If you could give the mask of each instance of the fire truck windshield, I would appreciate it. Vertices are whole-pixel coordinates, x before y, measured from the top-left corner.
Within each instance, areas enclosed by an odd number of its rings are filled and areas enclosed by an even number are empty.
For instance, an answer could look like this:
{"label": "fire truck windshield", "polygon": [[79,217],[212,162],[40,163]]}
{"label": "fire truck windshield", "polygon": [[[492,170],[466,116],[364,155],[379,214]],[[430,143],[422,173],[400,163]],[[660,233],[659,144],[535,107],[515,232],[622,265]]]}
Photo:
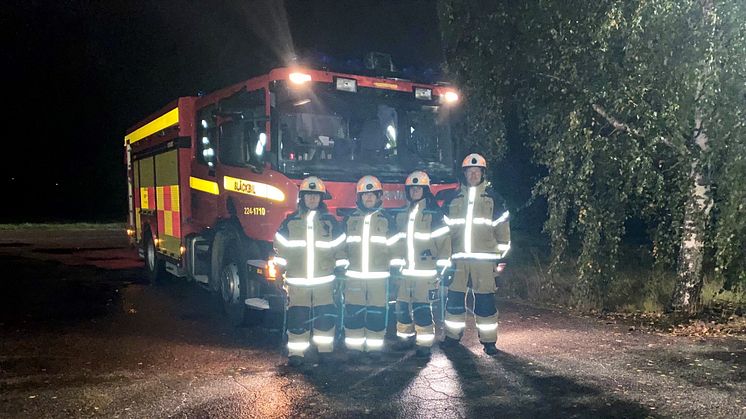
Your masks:
{"label": "fire truck windshield", "polygon": [[279,147],[279,169],[291,177],[302,177],[312,173],[330,180],[353,181],[365,174],[375,174],[385,181],[400,181],[410,172],[416,169],[426,170],[435,181],[452,181],[453,177],[452,144],[446,109],[434,101],[417,100],[412,93],[360,87],[357,92],[336,91],[333,84],[321,84],[301,90],[281,87],[274,89],[273,126],[273,144]]}

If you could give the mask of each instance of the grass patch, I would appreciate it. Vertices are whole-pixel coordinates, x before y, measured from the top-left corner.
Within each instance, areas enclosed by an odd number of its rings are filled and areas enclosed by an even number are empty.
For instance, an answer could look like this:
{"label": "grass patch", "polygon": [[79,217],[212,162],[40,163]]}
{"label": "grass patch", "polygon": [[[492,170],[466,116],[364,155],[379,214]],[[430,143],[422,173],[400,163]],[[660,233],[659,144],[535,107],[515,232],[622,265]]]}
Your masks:
{"label": "grass patch", "polygon": [[607,307],[612,310],[627,313],[635,312],[658,313],[663,313],[670,301],[675,284],[675,274],[667,271],[641,268],[619,273],[616,279],[609,288],[606,298]]}
{"label": "grass patch", "polygon": [[76,223],[18,223],[0,224],[0,231],[7,231],[28,230],[32,229],[39,230],[115,230],[119,229],[123,230],[127,227],[125,223],[97,223],[80,222]]}
{"label": "grass patch", "polygon": [[[507,298],[515,298],[544,305],[576,308],[582,311],[594,311],[602,309],[608,312],[662,314],[666,312],[672,296],[677,277],[674,269],[655,268],[653,258],[648,249],[641,246],[628,246],[622,249],[621,259],[619,270],[607,284],[600,301],[593,302],[593,305],[579,306],[577,294],[578,278],[571,263],[560,270],[551,274],[547,272],[549,264],[549,248],[544,244],[516,235],[508,264],[508,268],[499,280],[500,295]],[[746,310],[746,285],[729,291],[724,289],[722,280],[718,280],[711,274],[706,274],[700,299],[702,311],[725,318],[731,315],[742,315]]]}
{"label": "grass patch", "polygon": [[729,290],[724,289],[724,281],[706,277],[703,285],[702,294],[702,304],[705,309],[714,312],[719,313],[724,317],[732,315],[743,315],[746,310],[746,288],[742,285],[737,286]]}

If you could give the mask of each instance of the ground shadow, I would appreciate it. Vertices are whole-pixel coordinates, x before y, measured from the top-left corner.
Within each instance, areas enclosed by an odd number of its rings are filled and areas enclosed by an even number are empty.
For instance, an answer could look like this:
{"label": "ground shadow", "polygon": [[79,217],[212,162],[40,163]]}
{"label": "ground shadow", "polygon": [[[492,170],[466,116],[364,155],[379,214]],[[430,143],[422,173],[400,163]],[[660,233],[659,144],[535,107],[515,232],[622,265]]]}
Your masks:
{"label": "ground shadow", "polygon": [[617,418],[656,417],[654,413],[637,403],[619,398],[591,385],[581,383],[573,378],[557,375],[543,368],[531,365],[525,360],[504,352],[494,357],[478,356],[462,346],[445,351],[458,374],[458,378],[467,407],[467,417],[487,417],[496,415],[508,417],[604,417]]}
{"label": "ground shadow", "polygon": [[0,271],[6,274],[0,284],[0,332],[13,335],[41,332],[60,332],[93,328],[92,333],[99,329],[101,336],[110,335],[114,338],[133,335],[181,343],[241,348],[279,349],[279,333],[268,333],[264,327],[234,327],[228,324],[217,297],[201,286],[170,276],[155,284],[149,283],[144,268],[103,268],[86,265],[69,265],[56,261],[41,260],[19,256],[0,255]]}
{"label": "ground shadow", "polygon": [[697,351],[695,345],[690,352],[685,346],[676,351],[642,350],[632,352],[638,361],[631,366],[636,370],[657,375],[662,373],[686,381],[695,386],[704,388],[717,389],[724,392],[737,393],[741,391],[732,384],[746,382],[746,351],[743,347],[743,341],[733,341],[731,347],[720,350]]}
{"label": "ground shadow", "polygon": [[[4,279],[0,283],[0,320],[5,326],[24,325],[30,327],[57,327],[104,316],[116,305],[119,297],[116,289],[136,281],[138,276],[131,270],[113,275],[106,271],[93,267],[82,266],[70,267],[58,262],[37,260],[19,257],[0,256],[0,272],[5,272]],[[100,281],[103,276],[106,280]]]}
{"label": "ground shadow", "polygon": [[[281,374],[301,376],[305,382],[312,385],[319,393],[333,400],[338,408],[333,417],[396,417],[401,414],[400,404],[396,402],[404,391],[427,364],[428,360],[414,357],[414,351],[397,352],[393,351],[386,352],[380,360],[349,362],[344,350],[339,350],[332,356],[332,360],[316,366],[306,366],[296,369],[285,366],[280,367]],[[314,408],[300,404],[298,413],[308,414]]]}

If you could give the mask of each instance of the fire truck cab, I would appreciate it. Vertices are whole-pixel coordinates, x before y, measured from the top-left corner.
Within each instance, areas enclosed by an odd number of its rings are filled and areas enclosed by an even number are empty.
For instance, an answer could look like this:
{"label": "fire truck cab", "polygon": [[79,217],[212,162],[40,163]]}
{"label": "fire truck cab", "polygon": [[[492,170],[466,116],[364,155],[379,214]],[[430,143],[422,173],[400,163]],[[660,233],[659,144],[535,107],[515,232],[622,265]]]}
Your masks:
{"label": "fire truck cab", "polygon": [[159,280],[166,272],[202,284],[219,295],[230,321],[236,325],[261,318],[260,312],[281,317],[285,306],[282,279],[272,260],[274,235],[284,218],[296,208],[300,180],[312,174],[326,181],[333,199],[326,201],[331,213],[341,217],[356,205],[355,183],[362,175],[375,174],[384,184],[384,206],[388,208],[406,205],[403,182],[407,174],[416,169],[426,170],[431,177],[433,193],[457,187],[454,171],[454,149],[448,117],[459,100],[458,93],[450,86],[417,83],[406,80],[285,67],[203,96],[180,97],[127,131],[124,142],[127,167],[129,212],[127,232],[138,249],[152,280]]}

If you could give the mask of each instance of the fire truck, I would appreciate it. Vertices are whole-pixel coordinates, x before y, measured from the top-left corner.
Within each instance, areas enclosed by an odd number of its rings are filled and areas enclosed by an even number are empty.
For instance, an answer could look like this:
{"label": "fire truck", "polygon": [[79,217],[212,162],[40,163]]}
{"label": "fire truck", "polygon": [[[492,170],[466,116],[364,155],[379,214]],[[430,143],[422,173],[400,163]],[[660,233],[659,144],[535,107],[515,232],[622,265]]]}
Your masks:
{"label": "fire truck", "polygon": [[236,325],[272,314],[281,316],[285,303],[281,276],[273,261],[273,237],[284,218],[296,209],[300,181],[310,175],[320,176],[327,184],[333,199],[326,201],[331,213],[341,218],[356,205],[355,182],[365,174],[374,174],[384,183],[384,208],[406,206],[403,183],[407,174],[418,168],[431,175],[433,193],[455,188],[454,149],[449,120],[459,101],[459,93],[449,85],[419,83],[397,78],[287,66],[205,95],[180,97],[127,131],[124,140],[128,185],[128,235],[144,260],[149,279],[156,281],[168,274],[204,285],[218,296],[229,320]]}

